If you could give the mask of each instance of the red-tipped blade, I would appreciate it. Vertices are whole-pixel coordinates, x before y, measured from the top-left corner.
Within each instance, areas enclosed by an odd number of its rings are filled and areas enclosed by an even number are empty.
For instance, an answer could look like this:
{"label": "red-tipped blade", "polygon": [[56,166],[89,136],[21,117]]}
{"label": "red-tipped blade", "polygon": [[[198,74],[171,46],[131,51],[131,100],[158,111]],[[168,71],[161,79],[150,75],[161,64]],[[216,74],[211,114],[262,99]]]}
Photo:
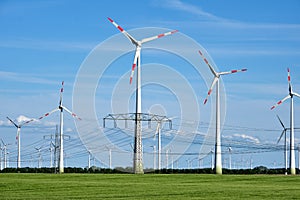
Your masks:
{"label": "red-tipped blade", "polygon": [[290,70],[291,69],[287,68],[288,74],[288,82],[290,83],[291,80],[290,75]]}
{"label": "red-tipped blade", "polygon": [[134,72],[136,65],[136,64],[135,62],[132,66],[132,69],[130,79],[130,85],[132,83],[132,79],[133,79]]}
{"label": "red-tipped blade", "polygon": [[169,35],[173,34],[177,32],[178,32],[178,30],[175,30],[168,32],[157,35],[152,37],[146,38],[141,40],[141,43],[145,43],[159,38]]}
{"label": "red-tipped blade", "polygon": [[287,96],[281,100],[276,103],[276,104],[271,107],[271,111],[272,110],[281,104],[289,98],[290,98],[290,95]]}
{"label": "red-tipped blade", "polygon": [[72,115],[72,117],[79,119],[77,120],[83,120],[74,113],[65,107],[62,108]]}
{"label": "red-tipped blade", "polygon": [[108,16],[108,20],[116,27],[122,32],[125,30],[110,18]]}
{"label": "red-tipped blade", "polygon": [[233,70],[225,72],[221,72],[218,74],[223,75],[231,74],[239,72],[244,72],[248,70],[246,69],[240,69],[236,70]]}
{"label": "red-tipped blade", "polygon": [[39,120],[43,119],[43,118],[48,116],[54,112],[59,110],[59,108],[57,108],[55,109],[50,112],[46,113],[42,116],[38,118]]}
{"label": "red-tipped blade", "polygon": [[242,69],[238,70],[231,70],[231,73],[242,72],[247,71],[247,69]]}
{"label": "red-tipped blade", "polygon": [[59,105],[61,106],[62,105],[62,101],[64,88],[64,81],[62,81],[62,86],[60,90],[60,100]]}
{"label": "red-tipped blade", "polygon": [[62,83],[61,94],[63,91],[64,81],[62,81]]}
{"label": "red-tipped blade", "polygon": [[214,86],[218,80],[218,77],[215,77],[208,92],[208,94],[205,100],[204,99],[204,104],[206,104],[208,100],[208,98],[211,94]]}
{"label": "red-tipped blade", "polygon": [[133,75],[134,75],[134,71],[137,65],[137,62],[139,58],[140,50],[141,49],[137,48],[135,54],[134,61],[132,67],[130,78],[130,85],[132,83]]}
{"label": "red-tipped blade", "polygon": [[119,25],[113,20],[112,19],[108,17],[108,20],[122,33],[130,40],[133,44],[138,45],[138,41],[134,38]]}
{"label": "red-tipped blade", "polygon": [[204,61],[208,66],[211,71],[216,78],[218,76],[218,74],[209,63],[208,61],[201,51],[200,50],[198,51],[200,55]]}

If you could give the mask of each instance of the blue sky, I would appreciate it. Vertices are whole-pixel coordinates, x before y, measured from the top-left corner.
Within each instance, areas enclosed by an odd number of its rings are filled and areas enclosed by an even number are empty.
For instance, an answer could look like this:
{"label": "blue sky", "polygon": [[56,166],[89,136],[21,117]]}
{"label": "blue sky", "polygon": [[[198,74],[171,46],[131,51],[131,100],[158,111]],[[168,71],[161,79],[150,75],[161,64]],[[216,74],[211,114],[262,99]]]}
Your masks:
{"label": "blue sky", "polygon": [[[275,116],[279,114],[287,126],[289,121],[289,106],[288,101],[274,111],[270,111],[270,107],[288,94],[286,68],[290,66],[294,90],[300,92],[300,17],[299,12],[300,4],[298,0],[277,1],[257,1],[220,0],[212,1],[205,0],[195,1],[164,0],[136,1],[91,1],[87,3],[80,1],[4,1],[0,2],[0,23],[1,27],[0,38],[0,123],[0,138],[11,144],[12,159],[16,152],[15,139],[15,129],[7,123],[6,116],[16,119],[21,115],[36,118],[42,114],[56,108],[59,98],[60,81],[65,80],[64,103],[70,110],[72,106],[73,85],[81,65],[90,52],[98,45],[112,36],[119,33],[117,29],[110,24],[106,17],[111,17],[127,30],[146,27],[156,27],[170,29],[175,29],[199,43],[209,54],[211,58],[221,71],[239,68],[247,68],[248,72],[227,77],[223,79],[227,97],[227,107],[224,134],[224,140],[248,139],[252,142],[262,144],[276,144],[281,128]],[[40,141],[37,145],[45,145],[42,141],[43,135],[53,134],[58,114],[54,114],[51,118],[27,127],[22,130],[22,144],[30,149],[33,142]],[[189,80],[195,89],[200,91],[196,94],[200,104],[200,110],[205,113],[211,111],[201,104],[204,99],[208,89],[202,85],[197,86],[198,81],[203,85],[203,78],[193,76],[193,70],[187,70],[183,72],[178,69]],[[260,153],[253,153],[254,165],[269,165],[275,161],[282,164],[282,151],[276,151],[271,155]],[[163,62],[176,68],[171,55],[160,53],[150,52],[143,55],[142,63]],[[106,78],[112,76],[111,82],[130,70],[133,54],[121,57],[119,63],[125,66],[120,72],[112,67]],[[106,111],[101,111],[100,104],[110,102],[110,96],[105,96],[105,91],[99,89],[97,93],[96,106],[99,117],[103,117]],[[66,127],[73,138],[78,138],[72,117],[66,117]],[[300,100],[295,98],[295,125],[299,127]],[[145,111],[153,104],[158,103],[145,95]],[[249,159],[250,155],[238,154],[235,160]],[[296,132],[296,142],[300,143],[300,134]],[[74,159],[74,165],[83,165],[79,161]],[[201,118],[201,122],[208,123],[209,119]],[[200,56],[198,62],[203,62]],[[83,152],[81,159],[85,159]],[[125,46],[127,41],[124,36]]]}

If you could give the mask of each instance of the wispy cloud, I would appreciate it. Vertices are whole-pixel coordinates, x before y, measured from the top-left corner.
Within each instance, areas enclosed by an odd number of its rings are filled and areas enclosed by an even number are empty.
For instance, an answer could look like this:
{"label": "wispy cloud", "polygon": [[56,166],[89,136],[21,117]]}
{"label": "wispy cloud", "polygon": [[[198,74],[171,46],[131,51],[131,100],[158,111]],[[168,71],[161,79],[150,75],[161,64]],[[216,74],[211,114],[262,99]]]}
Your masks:
{"label": "wispy cloud", "polygon": [[[234,19],[229,19],[221,17],[218,16],[208,12],[203,9],[199,6],[184,2],[180,0],[166,0],[162,1],[159,1],[159,5],[165,8],[185,12],[194,15],[198,16],[197,21],[192,21],[186,22],[188,21],[184,21],[182,22],[188,26],[193,27],[190,23],[208,23],[213,22],[214,27],[215,26],[228,27],[238,29],[258,29],[265,30],[274,29],[278,30],[278,28],[287,29],[295,29],[299,30],[300,29],[300,25],[298,24],[293,24],[271,23],[248,23],[244,22]],[[174,23],[178,23],[178,21],[176,22],[172,22]],[[166,22],[169,23],[173,23],[171,22]],[[221,23],[216,23],[216,22],[220,22]]]}
{"label": "wispy cloud", "polygon": [[57,82],[55,81],[51,81],[47,79],[39,78],[38,75],[28,74],[24,74],[12,72],[4,71],[0,71],[0,78],[3,82],[3,80],[10,81],[18,82],[31,83],[48,84],[57,84]]}
{"label": "wispy cloud", "polygon": [[160,5],[161,5],[166,8],[177,10],[190,13],[200,17],[204,20],[207,21],[219,21],[221,22],[228,21],[228,20],[214,15],[210,13],[205,11],[200,7],[178,0],[167,0],[160,2],[159,6]]}

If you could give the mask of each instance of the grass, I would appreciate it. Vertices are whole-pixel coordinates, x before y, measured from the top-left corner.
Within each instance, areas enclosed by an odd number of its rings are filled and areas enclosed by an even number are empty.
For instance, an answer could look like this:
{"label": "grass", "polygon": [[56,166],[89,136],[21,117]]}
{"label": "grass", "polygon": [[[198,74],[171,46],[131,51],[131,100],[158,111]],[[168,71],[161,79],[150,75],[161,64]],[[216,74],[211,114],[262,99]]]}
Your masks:
{"label": "grass", "polygon": [[224,175],[220,176],[216,175],[180,174],[148,174],[144,175],[122,174],[20,174],[0,174],[0,199],[54,199],[58,200],[65,199],[274,199],[298,199],[300,195],[300,176],[258,175]]}

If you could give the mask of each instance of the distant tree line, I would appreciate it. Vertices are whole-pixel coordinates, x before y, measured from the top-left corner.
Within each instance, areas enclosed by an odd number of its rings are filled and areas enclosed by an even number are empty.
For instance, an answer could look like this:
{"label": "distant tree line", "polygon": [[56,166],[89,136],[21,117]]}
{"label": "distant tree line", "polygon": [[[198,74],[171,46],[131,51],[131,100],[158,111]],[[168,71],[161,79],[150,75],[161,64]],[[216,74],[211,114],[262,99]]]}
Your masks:
{"label": "distant tree line", "polygon": [[[104,168],[100,168],[94,166],[90,168],[84,168],[72,167],[64,168],[64,173],[92,173],[112,174],[131,173],[133,172],[132,167],[125,167],[127,168],[117,167],[113,169]],[[270,169],[263,166],[259,166],[252,169],[223,169],[223,174],[280,174],[285,174],[285,168],[272,168]],[[213,174],[216,172],[210,168],[202,168],[200,169],[163,169],[159,170],[147,169],[144,170],[145,174],[149,173],[150,174]],[[0,173],[57,173],[57,168],[31,168],[27,167],[25,168],[6,168],[0,171]],[[296,169],[296,173],[299,174],[299,169]]]}

